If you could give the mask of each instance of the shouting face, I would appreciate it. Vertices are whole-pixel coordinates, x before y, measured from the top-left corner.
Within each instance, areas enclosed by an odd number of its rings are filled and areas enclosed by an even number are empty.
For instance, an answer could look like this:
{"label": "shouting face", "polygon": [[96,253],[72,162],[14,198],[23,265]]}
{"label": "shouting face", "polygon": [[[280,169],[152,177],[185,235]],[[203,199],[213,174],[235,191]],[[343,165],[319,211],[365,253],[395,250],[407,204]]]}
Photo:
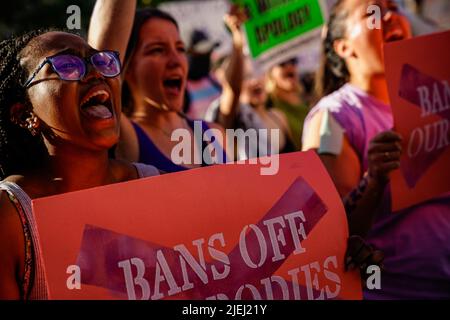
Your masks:
{"label": "shouting face", "polygon": [[126,79],[130,87],[134,100],[142,103],[149,99],[160,105],[166,105],[169,109],[179,111],[182,109],[187,78],[188,68],[188,63],[185,51],[185,46],[180,37],[177,27],[171,22],[167,20],[159,18],[153,18],[145,22],[141,28],[138,43],[126,74]]}

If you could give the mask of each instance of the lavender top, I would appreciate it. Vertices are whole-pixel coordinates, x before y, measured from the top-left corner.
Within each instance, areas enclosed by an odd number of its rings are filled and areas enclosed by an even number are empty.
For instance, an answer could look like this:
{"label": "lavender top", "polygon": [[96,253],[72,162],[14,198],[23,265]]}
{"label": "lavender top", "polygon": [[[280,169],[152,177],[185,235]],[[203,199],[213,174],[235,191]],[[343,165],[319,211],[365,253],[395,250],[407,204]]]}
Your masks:
{"label": "lavender top", "polygon": [[[381,290],[366,290],[364,294],[366,299],[450,299],[450,198],[449,194],[403,210],[395,213],[391,212],[390,191],[389,185],[385,191],[384,197],[377,209],[376,218],[367,240],[386,254],[383,271],[381,277]],[[305,132],[311,119],[318,111],[327,110],[344,130],[345,134],[351,145],[359,156],[362,166],[362,175],[367,169],[367,153],[370,140],[377,134],[393,127],[393,119],[390,107],[350,84],[346,84],[340,89],[325,97],[312,109],[305,122]]]}
{"label": "lavender top", "polygon": [[345,131],[345,135],[357,154],[362,164],[362,173],[366,171],[368,163],[367,156],[369,144],[370,140],[377,134],[383,131],[390,130],[393,126],[393,118],[390,106],[385,104],[369,95],[360,89],[350,84],[346,84],[340,89],[321,99],[317,105],[310,111],[305,121],[304,127],[304,131],[308,130],[308,124],[311,119],[318,111],[327,110]]}

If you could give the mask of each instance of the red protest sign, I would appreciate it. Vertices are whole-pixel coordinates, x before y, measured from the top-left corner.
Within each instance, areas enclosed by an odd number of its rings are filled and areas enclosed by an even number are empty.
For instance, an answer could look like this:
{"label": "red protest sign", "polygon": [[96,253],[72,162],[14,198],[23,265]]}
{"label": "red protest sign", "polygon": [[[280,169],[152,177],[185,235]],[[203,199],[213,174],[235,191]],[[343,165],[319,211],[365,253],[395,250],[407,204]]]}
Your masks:
{"label": "red protest sign", "polygon": [[394,129],[403,136],[403,150],[400,169],[394,172],[391,177],[392,195],[392,210],[396,211],[438,196],[450,191],[450,171],[447,166],[450,161],[450,150],[449,146],[450,136],[449,124],[450,116],[450,61],[448,57],[450,50],[450,32],[443,32],[388,44],[385,48],[385,66],[391,104],[394,117]]}
{"label": "red protest sign", "polygon": [[[139,180],[35,200],[33,206],[38,228],[50,298],[55,299],[323,299],[361,299],[361,286],[358,272],[344,272],[344,258],[348,233],[345,213],[339,197],[319,158],[312,152],[280,155],[278,174],[270,176],[260,175],[261,165],[227,164]],[[69,285],[78,268],[81,288]]]}

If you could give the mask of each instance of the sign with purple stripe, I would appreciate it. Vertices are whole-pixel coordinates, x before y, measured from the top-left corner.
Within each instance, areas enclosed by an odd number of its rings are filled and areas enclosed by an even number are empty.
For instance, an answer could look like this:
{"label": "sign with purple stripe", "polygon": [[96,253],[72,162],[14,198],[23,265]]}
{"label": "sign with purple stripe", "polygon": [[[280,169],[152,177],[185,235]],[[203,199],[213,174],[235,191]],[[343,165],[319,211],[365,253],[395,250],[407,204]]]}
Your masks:
{"label": "sign with purple stripe", "polygon": [[36,200],[33,204],[39,232],[50,296],[54,299],[134,299],[150,300],[171,299],[291,300],[336,299],[361,299],[361,286],[358,272],[344,272],[344,259],[347,235],[347,222],[339,196],[315,152],[281,155],[279,174],[272,176],[261,176],[256,165],[228,164],[140,180]]}

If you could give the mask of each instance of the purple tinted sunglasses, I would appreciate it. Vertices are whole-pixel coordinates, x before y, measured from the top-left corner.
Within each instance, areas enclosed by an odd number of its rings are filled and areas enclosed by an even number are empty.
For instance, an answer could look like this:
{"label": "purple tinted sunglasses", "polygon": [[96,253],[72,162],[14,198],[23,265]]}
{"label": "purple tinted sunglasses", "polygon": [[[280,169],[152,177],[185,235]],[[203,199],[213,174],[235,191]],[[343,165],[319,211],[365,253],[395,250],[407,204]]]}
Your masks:
{"label": "purple tinted sunglasses", "polygon": [[118,52],[114,51],[100,51],[91,55],[90,57],[82,58],[78,56],[70,54],[58,54],[46,58],[37,68],[30,77],[24,84],[24,88],[29,88],[33,80],[39,71],[49,62],[52,67],[53,71],[58,75],[60,79],[68,81],[79,81],[84,77],[88,68],[87,64],[90,63],[101,74],[105,77],[110,78],[118,76],[121,72],[121,65]]}

